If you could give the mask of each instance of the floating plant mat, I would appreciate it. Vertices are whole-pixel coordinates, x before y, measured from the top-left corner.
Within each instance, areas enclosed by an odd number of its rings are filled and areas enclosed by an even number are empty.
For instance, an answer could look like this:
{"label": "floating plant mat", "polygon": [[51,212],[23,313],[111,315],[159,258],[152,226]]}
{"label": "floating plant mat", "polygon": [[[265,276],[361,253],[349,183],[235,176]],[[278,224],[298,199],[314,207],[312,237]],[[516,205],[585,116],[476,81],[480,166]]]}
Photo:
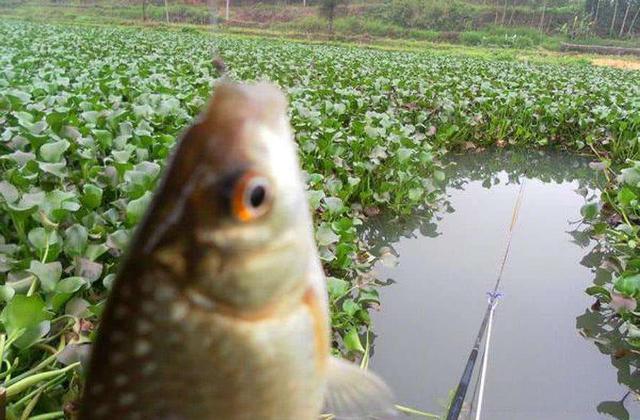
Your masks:
{"label": "floating plant mat", "polygon": [[[598,180],[587,159],[555,152],[520,153],[496,151],[456,157],[448,173],[447,200],[442,211],[433,217],[418,217],[399,223],[373,221],[363,233],[369,240],[378,242],[388,264],[376,267],[380,277],[392,279],[393,284],[380,290],[382,309],[374,314],[373,368],[389,381],[403,403],[431,412],[444,413],[461,374],[486,306],[486,292],[493,287],[504,250],[507,232],[520,183],[526,179],[524,196],[501,286],[505,295],[497,305],[487,376],[483,415],[486,419],[603,419],[605,412],[617,412],[620,419],[627,411],[632,418],[640,416],[640,406],[631,395],[620,404],[628,389],[618,383],[616,370],[605,356],[579,334],[576,323],[594,301],[584,291],[592,283],[594,275],[588,262],[582,261],[594,247],[578,222],[582,206],[598,199]],[[472,382],[467,399],[469,403],[474,390]]]}

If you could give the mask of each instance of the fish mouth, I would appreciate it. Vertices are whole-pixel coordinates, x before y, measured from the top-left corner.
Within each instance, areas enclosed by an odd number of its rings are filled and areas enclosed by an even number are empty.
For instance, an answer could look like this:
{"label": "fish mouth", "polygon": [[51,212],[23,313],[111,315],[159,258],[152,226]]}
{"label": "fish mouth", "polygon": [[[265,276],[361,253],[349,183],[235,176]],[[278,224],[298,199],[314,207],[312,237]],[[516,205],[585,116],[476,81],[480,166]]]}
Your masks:
{"label": "fish mouth", "polygon": [[267,226],[262,226],[256,225],[249,230],[244,226],[230,226],[222,228],[208,229],[196,233],[196,238],[197,243],[211,250],[223,251],[224,250],[234,250],[239,252],[248,251],[255,248],[263,247],[268,244],[273,236],[273,231]]}

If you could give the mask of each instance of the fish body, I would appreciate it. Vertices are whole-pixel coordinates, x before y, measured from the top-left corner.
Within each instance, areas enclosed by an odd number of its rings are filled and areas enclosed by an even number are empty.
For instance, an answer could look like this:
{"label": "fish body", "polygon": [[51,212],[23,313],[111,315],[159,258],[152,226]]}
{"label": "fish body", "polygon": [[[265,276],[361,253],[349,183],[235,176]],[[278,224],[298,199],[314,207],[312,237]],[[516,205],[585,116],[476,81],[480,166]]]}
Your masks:
{"label": "fish body", "polygon": [[336,413],[338,418],[390,418],[392,402],[388,388],[377,378],[330,356],[328,304],[324,278],[312,234],[312,223],[291,130],[286,114],[286,100],[278,89],[268,84],[247,85],[220,83],[209,105],[182,137],[145,217],[136,232],[108,299],[91,359],[80,415],[81,419],[316,419],[324,409]]}

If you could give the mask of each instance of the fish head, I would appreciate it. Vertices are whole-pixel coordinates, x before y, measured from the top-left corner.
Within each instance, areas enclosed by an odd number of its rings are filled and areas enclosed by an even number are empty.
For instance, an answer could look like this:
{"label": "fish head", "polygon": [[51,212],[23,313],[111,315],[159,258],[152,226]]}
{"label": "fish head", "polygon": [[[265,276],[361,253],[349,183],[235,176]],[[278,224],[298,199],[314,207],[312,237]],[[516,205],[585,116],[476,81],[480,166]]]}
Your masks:
{"label": "fish head", "polygon": [[206,306],[225,305],[235,309],[255,309],[271,303],[302,287],[305,282],[305,271],[315,251],[311,234],[311,224],[308,204],[297,156],[297,150],[287,116],[287,102],[281,91],[273,85],[262,83],[248,85],[227,83],[217,85],[209,106],[186,132],[179,143],[141,234],[150,254],[167,258],[173,268],[182,267],[181,275],[176,276],[198,303]]}

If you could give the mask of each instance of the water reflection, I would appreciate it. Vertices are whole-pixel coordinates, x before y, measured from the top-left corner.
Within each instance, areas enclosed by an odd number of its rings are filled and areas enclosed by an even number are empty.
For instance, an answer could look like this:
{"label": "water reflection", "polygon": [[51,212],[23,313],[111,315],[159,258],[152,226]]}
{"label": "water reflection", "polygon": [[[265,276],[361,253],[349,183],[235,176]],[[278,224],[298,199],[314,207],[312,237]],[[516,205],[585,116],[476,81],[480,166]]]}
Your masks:
{"label": "water reflection", "polygon": [[619,377],[597,350],[609,355],[600,340],[610,327],[602,318],[603,314],[590,309],[578,319],[578,330],[596,331],[596,347],[587,345],[576,329],[576,317],[593,303],[583,292],[599,271],[589,238],[575,221],[580,218],[579,210],[585,201],[596,198],[596,180],[587,160],[556,153],[518,153],[497,151],[489,153],[456,157],[449,169],[448,198],[443,211],[422,214],[407,220],[380,220],[367,226],[364,236],[399,257],[397,268],[378,267],[380,276],[392,278],[397,283],[381,290],[383,309],[373,315],[377,336],[372,364],[390,383],[404,404],[431,412],[443,413],[460,375],[486,305],[484,296],[495,280],[498,264],[505,245],[506,233],[520,181],[527,178],[524,202],[513,239],[512,252],[505,271],[503,287],[506,296],[498,306],[488,373],[484,419],[577,419],[640,416],[638,404],[621,384],[634,387],[638,377],[630,357],[611,357]]}
{"label": "water reflection", "polygon": [[[635,402],[628,400],[638,400],[637,395],[640,391],[640,359],[637,351],[626,342],[620,329],[623,323],[622,318],[609,308],[601,307],[600,302],[595,300],[594,304],[589,307],[576,319],[576,326],[580,332],[587,340],[592,341],[600,352],[609,357],[611,363],[617,370],[617,381],[629,388],[628,392],[621,392],[619,398],[607,401],[602,401],[597,408],[598,412],[620,419],[632,419],[628,407]],[[594,276],[593,284],[601,286],[611,282],[611,271],[616,262],[608,257],[608,251],[599,243],[586,255],[580,264],[590,268]]]}

